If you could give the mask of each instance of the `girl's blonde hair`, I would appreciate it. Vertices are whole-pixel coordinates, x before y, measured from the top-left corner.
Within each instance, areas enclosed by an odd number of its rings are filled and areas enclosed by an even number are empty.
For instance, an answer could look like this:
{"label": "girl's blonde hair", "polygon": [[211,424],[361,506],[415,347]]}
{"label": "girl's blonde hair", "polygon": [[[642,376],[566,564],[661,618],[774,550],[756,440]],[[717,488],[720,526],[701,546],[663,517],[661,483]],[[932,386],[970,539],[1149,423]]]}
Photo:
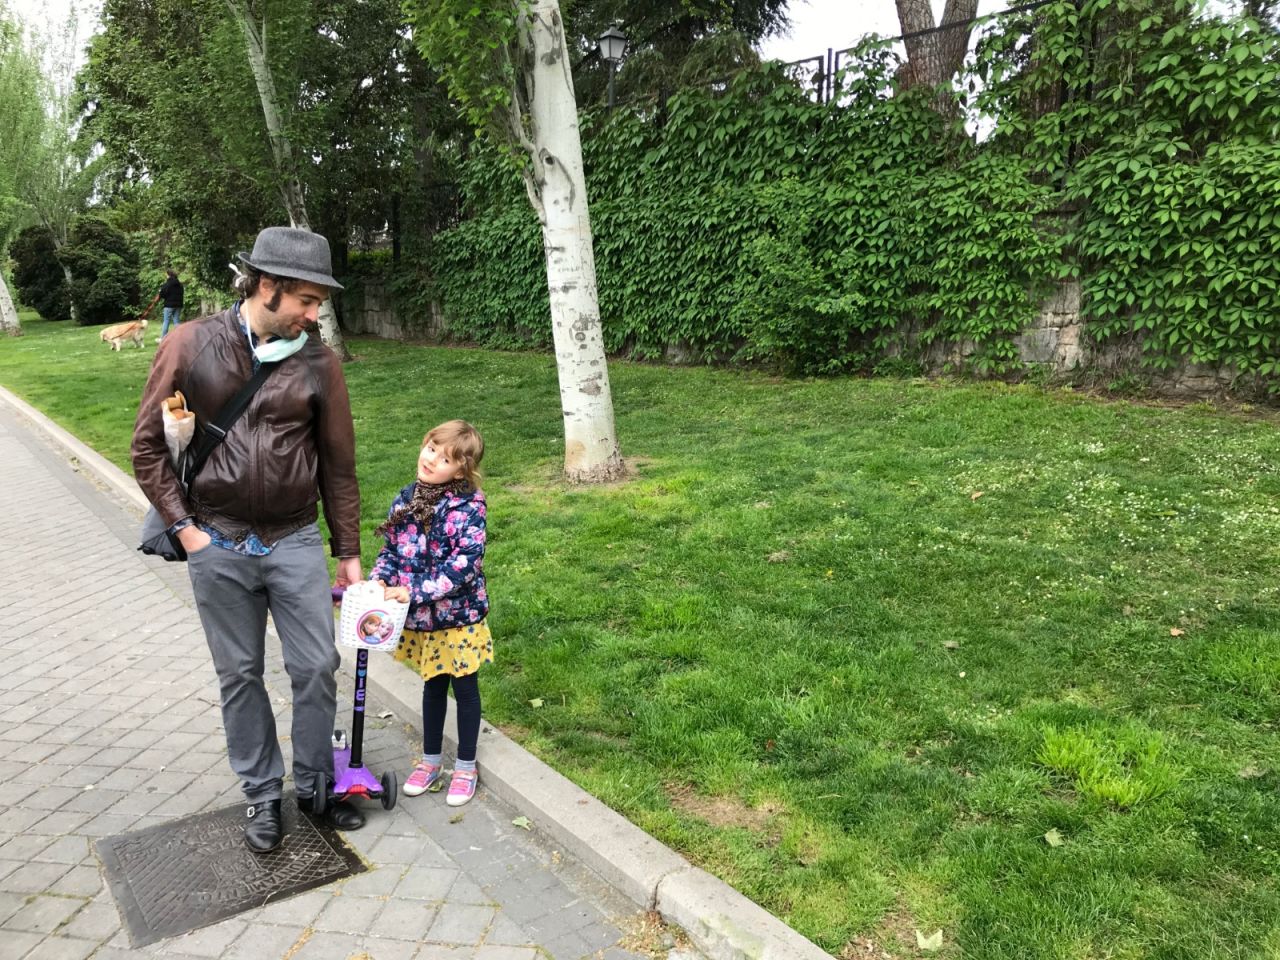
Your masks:
{"label": "girl's blonde hair", "polygon": [[472,490],[479,488],[481,477],[478,467],[484,453],[484,441],[478,430],[468,422],[456,418],[432,428],[424,437],[420,449],[431,443],[444,452],[463,471],[462,481]]}

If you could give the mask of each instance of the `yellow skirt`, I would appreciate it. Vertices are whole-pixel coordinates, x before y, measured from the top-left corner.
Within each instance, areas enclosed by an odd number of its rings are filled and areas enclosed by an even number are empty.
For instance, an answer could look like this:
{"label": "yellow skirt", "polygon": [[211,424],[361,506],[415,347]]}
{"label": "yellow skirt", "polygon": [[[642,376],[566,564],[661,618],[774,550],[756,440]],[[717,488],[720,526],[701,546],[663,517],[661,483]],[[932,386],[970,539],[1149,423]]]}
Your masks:
{"label": "yellow skirt", "polygon": [[443,674],[465,676],[476,672],[482,664],[493,662],[493,648],[492,639],[486,620],[473,625],[429,631],[404,630],[394,653],[395,659],[414,666],[425,680]]}

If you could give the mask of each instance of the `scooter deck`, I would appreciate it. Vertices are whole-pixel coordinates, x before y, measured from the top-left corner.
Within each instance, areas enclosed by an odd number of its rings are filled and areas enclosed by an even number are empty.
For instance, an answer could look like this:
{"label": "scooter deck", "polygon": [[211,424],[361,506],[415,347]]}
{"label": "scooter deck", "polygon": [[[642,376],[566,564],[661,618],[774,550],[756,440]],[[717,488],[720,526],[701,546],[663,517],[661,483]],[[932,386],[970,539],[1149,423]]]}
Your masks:
{"label": "scooter deck", "polygon": [[349,765],[350,755],[350,748],[334,749],[334,759],[335,781],[330,793],[339,798],[345,798],[349,796],[363,796],[373,798],[380,797],[383,792],[381,782],[363,766],[353,767]]}

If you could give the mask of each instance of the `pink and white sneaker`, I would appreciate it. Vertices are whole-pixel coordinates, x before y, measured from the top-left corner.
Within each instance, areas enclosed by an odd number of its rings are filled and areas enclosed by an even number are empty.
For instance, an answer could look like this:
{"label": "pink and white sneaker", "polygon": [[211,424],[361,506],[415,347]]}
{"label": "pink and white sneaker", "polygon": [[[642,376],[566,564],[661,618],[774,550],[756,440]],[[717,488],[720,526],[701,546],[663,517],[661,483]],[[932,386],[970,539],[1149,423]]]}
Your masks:
{"label": "pink and white sneaker", "polygon": [[475,793],[478,779],[478,770],[466,771],[454,770],[447,796],[447,805],[452,806],[461,806],[471,800]]}
{"label": "pink and white sneaker", "polygon": [[418,796],[430,790],[438,790],[441,785],[440,781],[442,769],[440,764],[434,765],[419,761],[404,782],[401,792],[408,797]]}

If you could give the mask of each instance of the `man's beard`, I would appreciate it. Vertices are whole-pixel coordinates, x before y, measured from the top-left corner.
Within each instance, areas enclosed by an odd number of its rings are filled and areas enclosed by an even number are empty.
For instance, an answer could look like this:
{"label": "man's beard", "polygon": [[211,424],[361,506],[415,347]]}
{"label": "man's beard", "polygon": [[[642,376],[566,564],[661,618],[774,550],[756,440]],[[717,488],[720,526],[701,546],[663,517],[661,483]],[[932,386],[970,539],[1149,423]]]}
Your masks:
{"label": "man's beard", "polygon": [[294,331],[292,325],[277,318],[275,312],[279,307],[282,299],[283,291],[278,288],[273,292],[271,299],[263,304],[263,310],[267,315],[259,320],[260,325],[264,328],[266,335],[292,341],[302,335],[305,329]]}

